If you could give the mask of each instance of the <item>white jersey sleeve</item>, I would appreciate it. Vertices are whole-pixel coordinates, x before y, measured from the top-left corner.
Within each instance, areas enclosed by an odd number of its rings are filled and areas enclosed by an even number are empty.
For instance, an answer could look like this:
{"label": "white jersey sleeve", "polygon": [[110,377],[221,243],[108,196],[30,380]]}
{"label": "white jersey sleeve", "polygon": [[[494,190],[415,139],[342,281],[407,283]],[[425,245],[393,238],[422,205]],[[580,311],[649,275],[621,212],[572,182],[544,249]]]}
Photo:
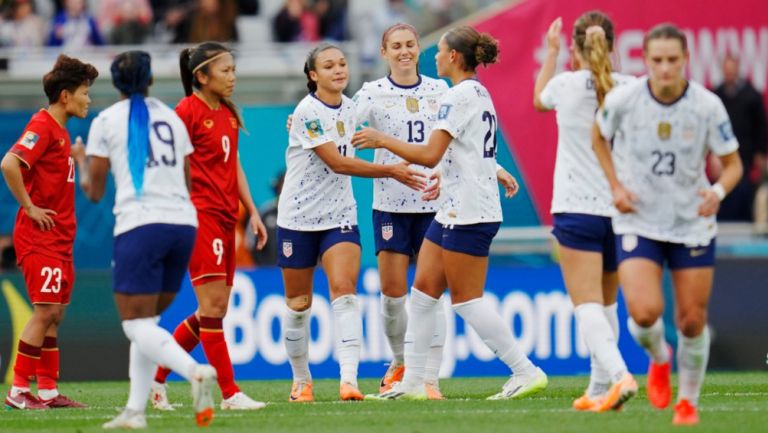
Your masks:
{"label": "white jersey sleeve", "polygon": [[370,121],[371,113],[374,107],[375,102],[370,90],[371,83],[365,82],[361,88],[353,97],[353,101],[355,106],[357,121],[362,124]]}
{"label": "white jersey sleeve", "polygon": [[147,97],[145,101],[148,109],[150,151],[145,168],[141,194],[136,193],[128,162],[128,124],[130,112],[130,100],[123,100],[102,111],[92,123],[89,133],[86,155],[109,159],[111,172],[115,180],[116,192],[114,211],[116,218],[114,233],[118,235],[140,226],[158,223],[197,226],[196,212],[189,195],[184,170],[184,157],[192,153],[192,147],[185,125],[172,109],[155,98]]}
{"label": "white jersey sleeve", "polygon": [[712,105],[711,114],[708,118],[708,127],[707,140],[709,149],[716,155],[721,156],[737,151],[738,147],[738,143],[732,129],[732,125],[727,112],[722,102],[719,98],[712,98],[711,105]]}
{"label": "white jersey sleeve", "polygon": [[541,92],[539,96],[539,99],[544,106],[549,109],[556,109],[561,96],[568,91],[567,86],[566,73],[561,73],[550,79]]}
{"label": "white jersey sleeve", "polygon": [[605,139],[610,140],[613,138],[620,126],[622,119],[631,100],[629,94],[634,91],[626,86],[612,89],[607,95],[602,106],[598,111],[595,118],[601,134]]}
{"label": "white jersey sleeve", "polygon": [[330,118],[321,116],[320,108],[313,104],[306,104],[297,109],[294,113],[292,126],[292,130],[296,131],[293,137],[303,149],[312,149],[333,140],[331,132],[333,127]]}

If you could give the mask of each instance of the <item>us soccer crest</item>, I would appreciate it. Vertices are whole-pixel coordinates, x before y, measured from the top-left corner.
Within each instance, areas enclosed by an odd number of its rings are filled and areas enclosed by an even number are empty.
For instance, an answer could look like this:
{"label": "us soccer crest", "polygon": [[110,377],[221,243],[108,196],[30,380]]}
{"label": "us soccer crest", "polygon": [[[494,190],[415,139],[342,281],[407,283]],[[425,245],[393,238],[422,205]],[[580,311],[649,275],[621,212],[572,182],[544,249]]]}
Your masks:
{"label": "us soccer crest", "polygon": [[308,134],[310,138],[316,138],[322,136],[324,132],[320,123],[319,119],[309,121],[304,123]]}
{"label": "us soccer crest", "polygon": [[293,252],[292,241],[283,241],[282,248],[282,250],[284,257],[289,258],[291,257]]}
{"label": "us soccer crest", "polygon": [[382,237],[385,241],[389,241],[393,236],[394,232],[393,225],[391,224],[383,224],[381,228],[381,233]]}
{"label": "us soccer crest", "polygon": [[345,126],[343,121],[340,120],[336,122],[336,125],[337,131],[340,137],[344,137],[345,135]]}
{"label": "us soccer crest", "polygon": [[419,100],[413,97],[408,97],[406,100],[406,107],[408,111],[412,113],[416,113],[419,112]]}
{"label": "us soccer crest", "polygon": [[671,136],[672,126],[670,123],[666,122],[660,122],[658,125],[657,133],[659,138],[662,140],[669,140]]}

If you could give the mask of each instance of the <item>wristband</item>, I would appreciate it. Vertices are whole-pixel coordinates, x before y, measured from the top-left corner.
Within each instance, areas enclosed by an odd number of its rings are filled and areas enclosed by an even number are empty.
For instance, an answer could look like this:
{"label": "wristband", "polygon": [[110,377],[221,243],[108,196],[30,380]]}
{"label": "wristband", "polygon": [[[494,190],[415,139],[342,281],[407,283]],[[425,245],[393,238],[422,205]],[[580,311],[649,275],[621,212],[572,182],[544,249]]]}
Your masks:
{"label": "wristband", "polygon": [[721,202],[725,197],[726,195],[726,192],[723,186],[723,185],[718,182],[713,185],[712,185],[711,189],[716,195]]}

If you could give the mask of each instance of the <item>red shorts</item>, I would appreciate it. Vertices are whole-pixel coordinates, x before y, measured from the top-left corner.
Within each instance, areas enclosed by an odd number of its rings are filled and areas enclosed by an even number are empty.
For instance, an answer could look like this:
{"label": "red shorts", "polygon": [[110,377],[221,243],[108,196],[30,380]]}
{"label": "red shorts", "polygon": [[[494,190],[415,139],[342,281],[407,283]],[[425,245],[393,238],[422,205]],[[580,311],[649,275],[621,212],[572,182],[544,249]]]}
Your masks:
{"label": "red shorts", "polygon": [[75,276],[73,262],[35,253],[31,253],[23,257],[20,264],[26,284],[28,294],[32,304],[59,304],[66,305],[70,303],[72,288]]}
{"label": "red shorts", "polygon": [[190,275],[193,287],[219,280],[224,279],[228,287],[233,285],[236,261],[235,260],[235,227],[228,224],[222,224],[219,218],[198,211],[198,220],[199,224],[195,244],[189,264]]}

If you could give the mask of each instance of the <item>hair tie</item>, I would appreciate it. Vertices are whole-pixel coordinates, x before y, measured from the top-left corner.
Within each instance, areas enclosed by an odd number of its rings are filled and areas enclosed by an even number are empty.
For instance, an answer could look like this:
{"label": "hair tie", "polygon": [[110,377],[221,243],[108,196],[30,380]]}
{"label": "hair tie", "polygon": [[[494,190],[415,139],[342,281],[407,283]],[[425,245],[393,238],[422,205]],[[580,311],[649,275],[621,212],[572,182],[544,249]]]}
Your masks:
{"label": "hair tie", "polygon": [[593,34],[596,33],[605,38],[605,31],[603,27],[599,25],[593,25],[589,27],[588,27],[585,32],[587,38],[588,37]]}

